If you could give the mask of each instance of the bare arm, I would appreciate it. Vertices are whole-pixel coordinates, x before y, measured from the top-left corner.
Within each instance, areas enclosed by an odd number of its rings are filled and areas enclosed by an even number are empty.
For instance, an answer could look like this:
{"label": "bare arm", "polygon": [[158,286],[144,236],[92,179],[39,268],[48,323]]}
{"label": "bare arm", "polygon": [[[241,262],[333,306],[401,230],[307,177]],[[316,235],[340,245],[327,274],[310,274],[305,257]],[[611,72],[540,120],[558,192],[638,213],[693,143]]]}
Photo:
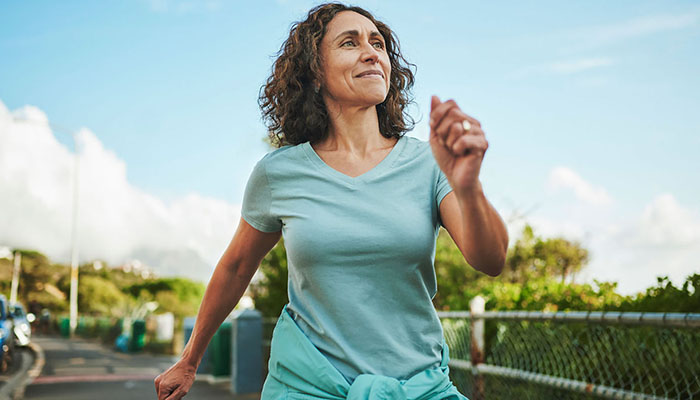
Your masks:
{"label": "bare arm", "polygon": [[216,331],[241,298],[263,258],[280,239],[281,232],[265,233],[253,228],[241,217],[236,233],[217,265],[204,294],[192,335],[182,353],[180,361],[155,379],[156,391],[160,400],[180,399],[187,393],[194,380],[194,375],[208,344]]}
{"label": "bare arm", "polygon": [[478,190],[462,195],[457,195],[454,191],[445,196],[440,206],[440,213],[443,224],[467,261],[474,268],[491,276],[496,276],[500,274],[504,266],[508,245],[508,234],[505,224],[497,212],[486,198],[479,183]]}

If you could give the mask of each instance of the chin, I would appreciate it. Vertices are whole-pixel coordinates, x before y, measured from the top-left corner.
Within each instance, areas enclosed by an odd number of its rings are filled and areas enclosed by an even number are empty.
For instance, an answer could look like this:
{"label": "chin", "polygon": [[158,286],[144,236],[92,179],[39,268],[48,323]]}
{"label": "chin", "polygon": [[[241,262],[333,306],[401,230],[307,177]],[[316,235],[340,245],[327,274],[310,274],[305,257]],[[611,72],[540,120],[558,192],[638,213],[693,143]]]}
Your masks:
{"label": "chin", "polygon": [[387,93],[383,92],[384,93],[376,93],[376,95],[371,95],[366,97],[365,99],[367,104],[372,105],[378,105],[382,103],[386,100],[387,96]]}

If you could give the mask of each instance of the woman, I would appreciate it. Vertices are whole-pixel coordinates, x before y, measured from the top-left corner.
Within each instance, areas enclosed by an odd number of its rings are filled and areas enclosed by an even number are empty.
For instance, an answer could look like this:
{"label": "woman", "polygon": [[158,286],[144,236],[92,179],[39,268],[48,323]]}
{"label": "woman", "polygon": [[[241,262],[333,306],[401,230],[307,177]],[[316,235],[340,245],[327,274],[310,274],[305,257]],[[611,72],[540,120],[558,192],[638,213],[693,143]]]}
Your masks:
{"label": "woman", "polygon": [[485,197],[477,176],[488,144],[477,120],[462,112],[453,100],[443,102],[433,95],[431,103],[429,143],[403,135],[411,127],[405,111],[413,78],[392,31],[365,10],[333,3],[320,5],[311,10],[305,20],[294,25],[259,100],[273,140],[281,147],[265,155],[256,165],[246,187],[240,223],[207,288],[191,340],[184,349],[181,360],[154,380],[159,399],[180,399],[191,387],[197,366],[211,337],[242,295],[262,259],[284,232],[289,268],[289,303],[284,308],[273,333],[269,370],[261,399],[400,399],[404,398],[465,399],[448,379],[448,350],[439,320],[431,301],[437,289],[433,264],[436,234],[444,225],[470,265],[488,275],[497,276],[503,267],[508,241],[506,229],[499,215]]}

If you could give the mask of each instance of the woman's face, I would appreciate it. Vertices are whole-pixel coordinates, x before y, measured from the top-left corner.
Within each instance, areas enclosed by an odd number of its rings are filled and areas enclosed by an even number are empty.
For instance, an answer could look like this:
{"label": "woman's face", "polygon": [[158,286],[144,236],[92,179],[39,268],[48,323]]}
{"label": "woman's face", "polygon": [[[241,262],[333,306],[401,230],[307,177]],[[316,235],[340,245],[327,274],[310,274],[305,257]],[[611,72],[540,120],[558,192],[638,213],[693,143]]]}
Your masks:
{"label": "woman's face", "polygon": [[326,33],[321,42],[321,63],[324,74],[322,88],[326,104],[333,103],[338,105],[359,106],[372,106],[382,103],[389,92],[391,65],[385,46],[385,41],[375,25],[367,18],[353,11],[342,11],[335,16],[327,26]]}

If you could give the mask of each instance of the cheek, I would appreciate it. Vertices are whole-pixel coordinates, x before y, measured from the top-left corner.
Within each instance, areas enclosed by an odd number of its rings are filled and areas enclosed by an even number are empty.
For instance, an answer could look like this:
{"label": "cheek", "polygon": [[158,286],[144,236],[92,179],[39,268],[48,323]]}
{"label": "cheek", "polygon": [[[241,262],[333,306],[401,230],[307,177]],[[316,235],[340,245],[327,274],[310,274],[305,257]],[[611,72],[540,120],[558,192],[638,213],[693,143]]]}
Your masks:
{"label": "cheek", "polygon": [[385,65],[384,72],[386,77],[387,77],[386,81],[387,87],[387,92],[389,88],[391,80],[391,71],[392,73],[390,61],[387,54],[383,57],[384,61],[383,65]]}

